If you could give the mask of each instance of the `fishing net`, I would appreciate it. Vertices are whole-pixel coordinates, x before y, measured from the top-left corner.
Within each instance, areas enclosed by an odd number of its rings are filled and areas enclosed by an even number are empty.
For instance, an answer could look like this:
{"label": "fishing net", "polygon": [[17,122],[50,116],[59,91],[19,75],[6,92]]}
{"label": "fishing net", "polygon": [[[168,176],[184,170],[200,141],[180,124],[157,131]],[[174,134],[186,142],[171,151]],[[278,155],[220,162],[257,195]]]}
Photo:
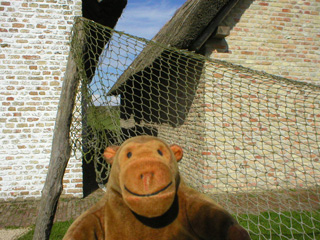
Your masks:
{"label": "fishing net", "polygon": [[[226,62],[207,58],[193,53],[168,47],[120,32],[114,31],[83,18],[77,18],[71,45],[71,52],[76,60],[81,79],[74,111],[71,132],[72,145],[76,157],[89,163],[93,162],[96,170],[97,182],[101,183],[107,180],[110,167],[105,163],[102,154],[105,147],[112,144],[121,144],[124,140],[137,135],[153,135],[165,140],[168,144],[177,143],[184,148],[184,156],[179,166],[182,176],[189,185],[210,196],[232,213],[249,232],[253,239],[320,239],[320,196],[319,192],[320,174],[320,86],[299,82],[256,71]],[[85,44],[75,40],[80,33]]]}

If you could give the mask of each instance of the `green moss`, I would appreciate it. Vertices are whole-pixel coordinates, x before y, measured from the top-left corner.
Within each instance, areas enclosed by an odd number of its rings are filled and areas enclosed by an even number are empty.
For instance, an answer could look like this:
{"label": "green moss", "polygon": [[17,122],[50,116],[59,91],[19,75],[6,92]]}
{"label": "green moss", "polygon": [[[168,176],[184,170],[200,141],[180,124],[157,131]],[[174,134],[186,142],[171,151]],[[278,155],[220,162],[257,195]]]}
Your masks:
{"label": "green moss", "polygon": [[87,115],[88,125],[94,129],[100,131],[106,130],[115,131],[119,129],[120,125],[120,112],[119,107],[110,107],[101,106],[97,107],[90,107],[87,112]]}

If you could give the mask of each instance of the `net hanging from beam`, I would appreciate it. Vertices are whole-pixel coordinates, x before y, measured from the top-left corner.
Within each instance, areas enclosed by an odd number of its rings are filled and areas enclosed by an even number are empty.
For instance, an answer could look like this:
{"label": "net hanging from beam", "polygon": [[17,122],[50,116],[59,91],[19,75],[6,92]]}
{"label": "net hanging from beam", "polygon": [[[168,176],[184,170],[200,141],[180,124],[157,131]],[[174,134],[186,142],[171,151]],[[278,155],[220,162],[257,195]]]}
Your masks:
{"label": "net hanging from beam", "polygon": [[[81,79],[71,130],[72,145],[76,157],[80,160],[84,158],[86,162],[94,162],[98,182],[103,182],[107,179],[110,168],[104,161],[101,154],[107,145],[118,144],[133,136],[146,134],[157,136],[170,144],[174,143],[184,147],[184,156],[179,167],[183,177],[189,185],[209,195],[231,212],[248,231],[253,239],[320,239],[320,195],[319,191],[320,173],[320,86],[303,83],[256,71],[226,62],[206,58],[196,54],[163,46],[153,42],[109,29],[83,18],[77,18],[77,24],[81,24],[81,28],[73,31],[73,35],[83,34],[86,47],[82,49],[80,43],[72,41],[71,52],[76,60]],[[99,41],[97,36],[104,36],[111,39],[100,57],[95,54],[97,47],[105,47]],[[97,65],[92,59],[98,59]]]}

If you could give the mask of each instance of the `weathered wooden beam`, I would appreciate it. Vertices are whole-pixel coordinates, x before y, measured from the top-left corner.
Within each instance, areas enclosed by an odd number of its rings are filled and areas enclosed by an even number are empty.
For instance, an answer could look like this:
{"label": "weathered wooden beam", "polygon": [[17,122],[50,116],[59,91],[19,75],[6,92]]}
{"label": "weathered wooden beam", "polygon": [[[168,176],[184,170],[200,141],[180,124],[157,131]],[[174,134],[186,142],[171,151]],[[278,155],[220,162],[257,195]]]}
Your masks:
{"label": "weathered wooden beam", "polygon": [[[61,93],[55,126],[51,152],[51,156],[47,175],[42,194],[39,211],[38,212],[33,240],[44,240],[49,238],[58,202],[60,196],[63,188],[62,182],[64,174],[70,155],[71,149],[69,135],[76,94],[80,79],[79,72],[77,69],[75,58],[71,51],[68,59],[66,71]],[[84,44],[84,34],[81,28],[82,22],[80,21],[75,24],[75,36],[77,44]]]}
{"label": "weathered wooden beam", "polygon": [[[42,194],[39,211],[37,216],[35,232],[32,240],[44,240],[49,239],[57,206],[63,187],[62,181],[67,164],[70,157],[71,149],[69,137],[73,111],[77,89],[80,81],[79,69],[77,67],[75,56],[73,53],[74,49],[71,49],[69,56],[64,80],[61,93],[55,127],[50,160],[48,171]],[[75,42],[77,53],[81,55],[82,61],[88,64],[84,70],[89,81],[93,77],[98,59],[105,46],[109,40],[109,37],[104,35],[95,29],[96,31],[91,30],[90,35],[83,30],[83,21],[76,21],[74,28],[74,34],[72,42]],[[99,1],[83,0],[84,16],[112,28],[114,27],[127,3],[127,0],[109,0]],[[87,51],[94,48],[93,54]]]}

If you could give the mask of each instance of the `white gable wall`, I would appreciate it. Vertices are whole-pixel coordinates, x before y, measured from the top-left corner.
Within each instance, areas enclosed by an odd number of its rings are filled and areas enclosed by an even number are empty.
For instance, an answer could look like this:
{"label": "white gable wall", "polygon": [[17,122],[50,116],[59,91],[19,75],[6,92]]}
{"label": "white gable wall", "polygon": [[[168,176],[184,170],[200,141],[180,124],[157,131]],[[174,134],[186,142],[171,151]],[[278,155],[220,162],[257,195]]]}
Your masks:
{"label": "white gable wall", "polygon": [[[8,1],[0,2],[0,144],[0,199],[5,200],[31,198],[40,197],[46,175],[50,157],[52,139],[59,98],[69,53],[69,39],[74,17],[81,15],[81,0],[32,0],[26,1],[20,0]],[[81,196],[82,192],[82,175],[81,162],[71,159],[68,165],[64,181],[64,194],[69,194]]]}

